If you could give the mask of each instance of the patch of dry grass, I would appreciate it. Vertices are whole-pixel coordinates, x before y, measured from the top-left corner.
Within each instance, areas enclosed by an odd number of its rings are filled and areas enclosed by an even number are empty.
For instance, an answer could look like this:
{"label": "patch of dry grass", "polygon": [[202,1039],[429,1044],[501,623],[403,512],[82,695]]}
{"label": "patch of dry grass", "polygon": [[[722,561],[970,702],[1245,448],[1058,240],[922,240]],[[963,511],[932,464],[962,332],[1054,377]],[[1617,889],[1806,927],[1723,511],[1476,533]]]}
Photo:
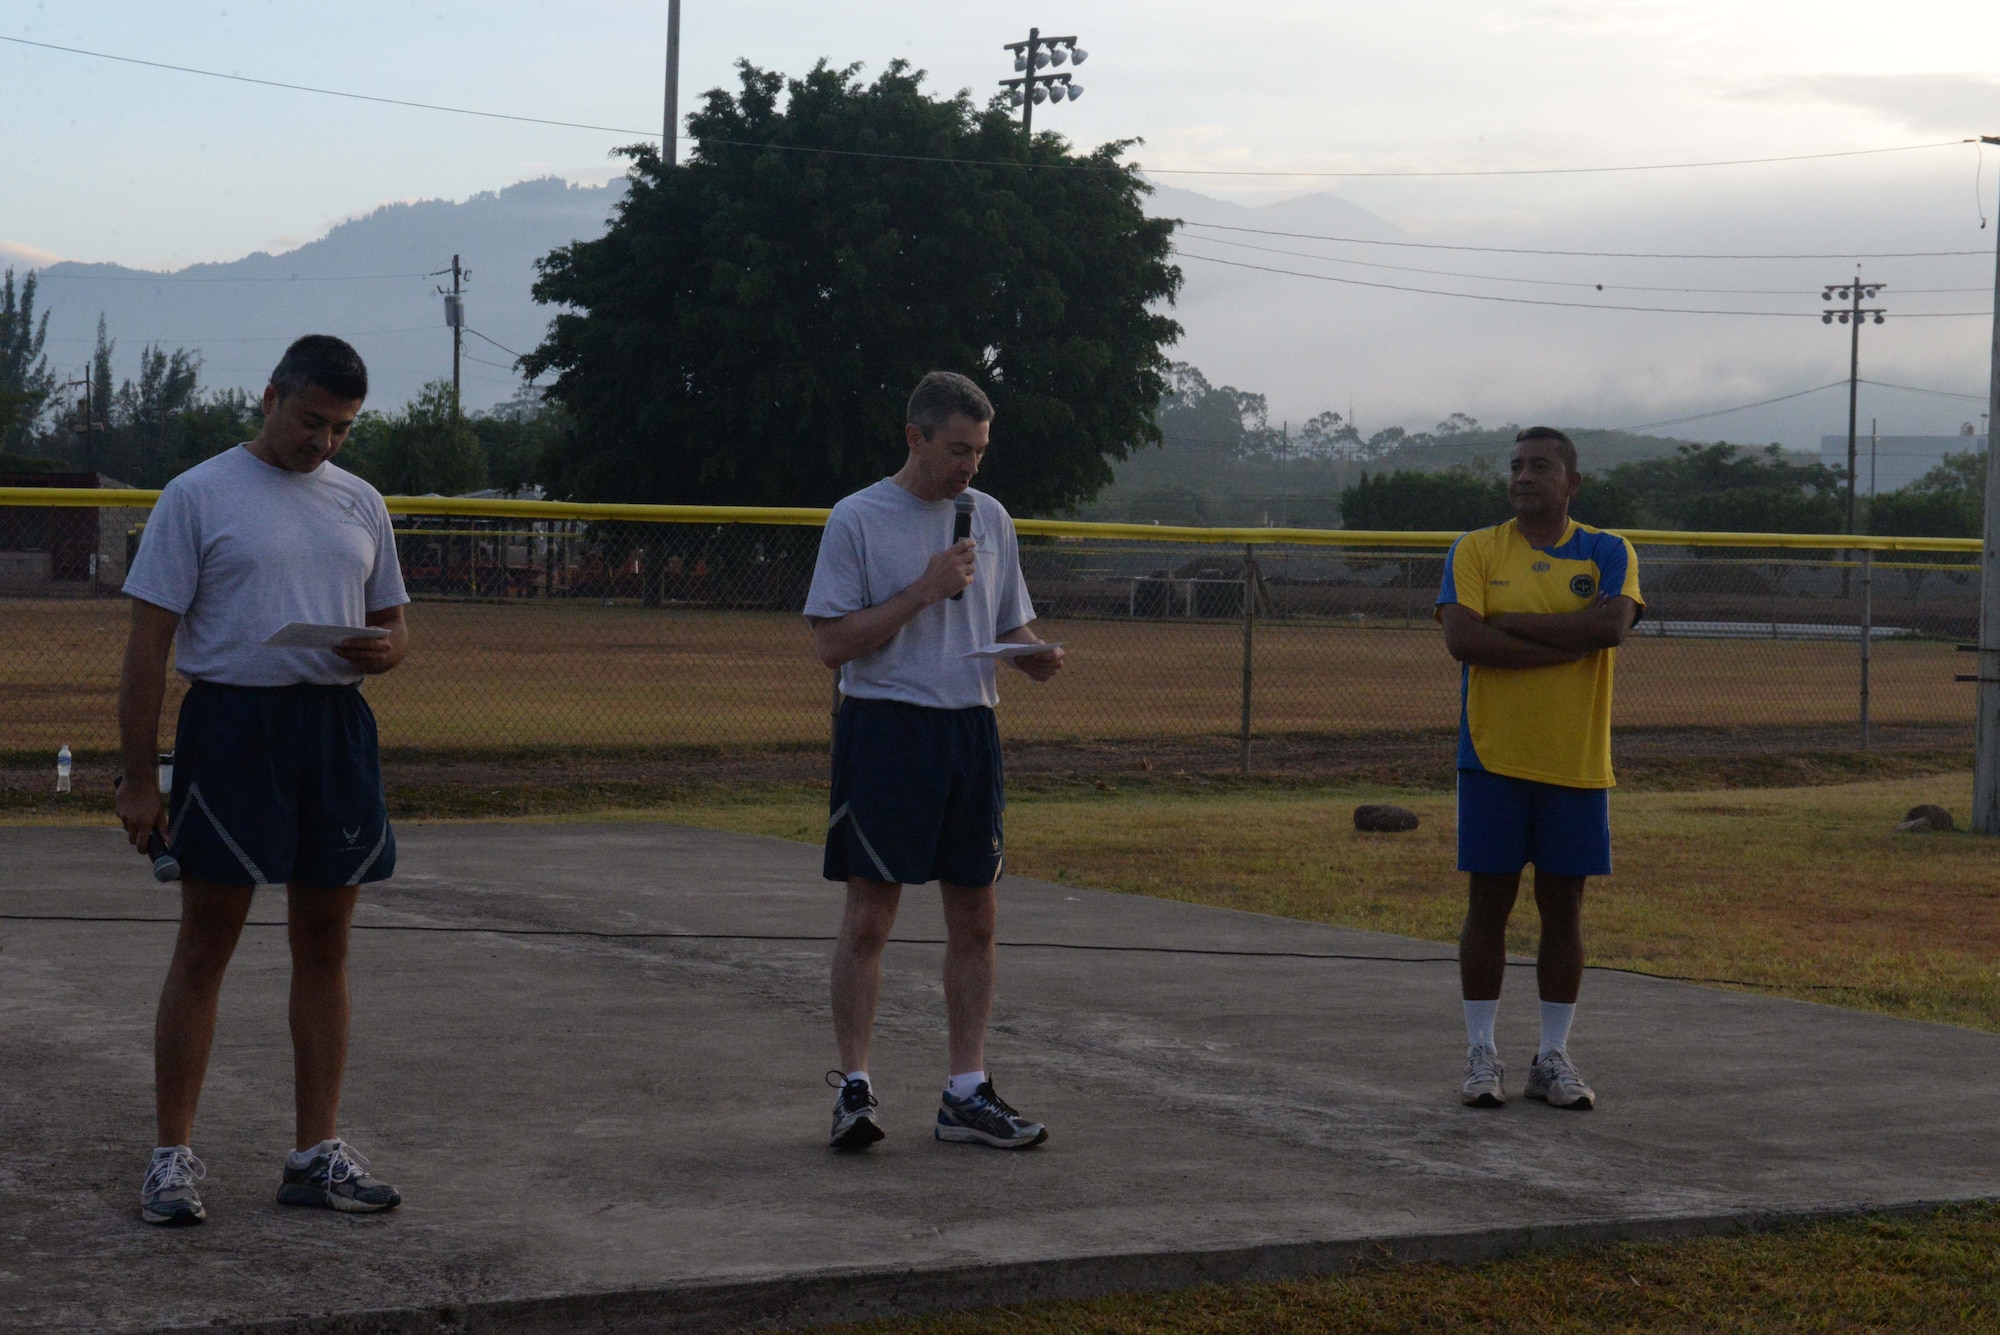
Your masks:
{"label": "patch of dry grass", "polygon": [[1990,1332],[2000,1327],[2000,1205],[1958,1207],[1921,1219],[1860,1218],[1753,1235],[1520,1256],[1479,1266],[1419,1265],[1275,1284],[1211,1286],[1160,1294],[1128,1295],[826,1328],[828,1335],[1164,1335],[1379,1335],[1415,1331],[1456,1331],[1532,1335],[1682,1335],[1830,1335],[1834,1332]]}

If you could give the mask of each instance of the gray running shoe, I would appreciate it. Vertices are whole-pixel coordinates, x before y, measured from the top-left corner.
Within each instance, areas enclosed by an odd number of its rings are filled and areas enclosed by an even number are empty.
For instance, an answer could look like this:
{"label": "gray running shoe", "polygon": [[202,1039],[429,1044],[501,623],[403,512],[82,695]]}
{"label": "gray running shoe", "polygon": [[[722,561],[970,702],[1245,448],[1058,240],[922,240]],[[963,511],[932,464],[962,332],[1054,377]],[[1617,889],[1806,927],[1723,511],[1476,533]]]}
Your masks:
{"label": "gray running shoe", "polygon": [[1461,1089],[1462,1103],[1470,1107],[1493,1108],[1504,1106],[1506,1099],[1504,1091],[1505,1068],[1494,1047],[1483,1045],[1468,1048],[1465,1077]]}
{"label": "gray running shoe", "polygon": [[1595,1091],[1586,1083],[1565,1051],[1557,1049],[1533,1062],[1524,1097],[1545,1101],[1553,1107],[1588,1111],[1594,1107]]}
{"label": "gray running shoe", "polygon": [[868,1083],[860,1080],[846,1080],[840,1072],[828,1071],[827,1083],[839,1089],[833,1116],[830,1146],[838,1150],[855,1150],[865,1148],[883,1139],[884,1135],[876,1116],[877,1102]]}
{"label": "gray running shoe", "polygon": [[390,1209],[401,1203],[395,1187],[376,1181],[366,1171],[368,1162],[342,1140],[335,1139],[328,1150],[322,1150],[303,1168],[294,1168],[287,1159],[277,1199],[280,1204],[327,1208],[345,1212],[374,1212]]}
{"label": "gray running shoe", "polygon": [[142,1189],[142,1219],[151,1225],[180,1226],[199,1224],[206,1219],[205,1211],[194,1184],[206,1176],[205,1166],[186,1144],[155,1150]]}
{"label": "gray running shoe", "polygon": [[962,1101],[952,1098],[949,1092],[943,1093],[934,1132],[936,1140],[982,1144],[1004,1149],[1024,1149],[1039,1145],[1049,1137],[1046,1127],[1025,1118],[998,1096],[989,1079],[980,1084],[972,1096]]}

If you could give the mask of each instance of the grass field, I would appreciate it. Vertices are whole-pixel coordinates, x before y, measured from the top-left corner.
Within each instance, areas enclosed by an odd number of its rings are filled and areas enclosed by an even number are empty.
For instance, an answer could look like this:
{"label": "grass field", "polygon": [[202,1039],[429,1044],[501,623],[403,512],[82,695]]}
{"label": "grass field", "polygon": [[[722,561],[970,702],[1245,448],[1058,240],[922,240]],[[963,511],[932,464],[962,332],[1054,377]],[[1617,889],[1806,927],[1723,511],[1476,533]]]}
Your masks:
{"label": "grass field", "polygon": [[[813,659],[802,619],[784,614],[665,610],[577,601],[497,603],[425,602],[412,607],[413,651],[403,668],[367,686],[387,744],[403,748],[714,744],[750,746],[819,741],[826,736],[831,681]],[[1071,671],[1044,688],[1004,674],[1007,735],[1016,740],[1171,738],[1235,733],[1241,720],[1242,626],[1232,622],[1049,621],[1037,629],[1070,645]],[[1354,627],[1263,622],[1255,628],[1253,727],[1264,735],[1448,728],[1456,722],[1458,674],[1434,629],[1385,623]],[[1638,639],[1621,651],[1615,721],[1622,727],[1846,725],[1858,717],[1857,648],[1837,642]],[[0,752],[115,747],[114,699],[126,614],[122,601],[0,601]],[[1950,679],[1963,666],[1948,643],[1888,641],[1874,645],[1873,716],[1882,723],[1970,723],[1971,694]]]}

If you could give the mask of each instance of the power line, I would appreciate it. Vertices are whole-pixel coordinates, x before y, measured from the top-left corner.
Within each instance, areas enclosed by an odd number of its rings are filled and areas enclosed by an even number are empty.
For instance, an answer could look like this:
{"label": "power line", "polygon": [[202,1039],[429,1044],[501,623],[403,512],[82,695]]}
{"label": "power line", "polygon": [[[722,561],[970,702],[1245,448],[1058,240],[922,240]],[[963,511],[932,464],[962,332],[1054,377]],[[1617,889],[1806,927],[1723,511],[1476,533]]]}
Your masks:
{"label": "power line", "polygon": [[[1599,283],[1581,280],[1557,280],[1440,270],[1353,259],[1231,241],[1222,238],[1196,237],[1204,243],[1368,268],[1488,281],[1611,291],[1633,291],[1702,294],[1809,296],[1805,288],[1776,289],[1753,289],[1655,286]],[[1984,292],[1986,287],[1951,289],[1951,291]]]}
{"label": "power line", "polygon": [[[1606,303],[1577,302],[1458,292],[1393,284],[1251,264],[1188,252],[1176,246],[1173,251],[1177,257],[1200,260],[1225,266],[1353,286],[1496,303],[1607,311],[1795,319],[1816,318],[1811,312],[1761,311],[1724,309],[1655,307]],[[1991,316],[1990,311],[1898,313],[1898,319]]]}
{"label": "power line", "polygon": [[[1328,179],[1501,177],[1625,173],[1761,165],[1902,153],[1957,146],[1971,141],[1962,139],[1878,148],[1738,159],[1584,167],[1417,170],[1309,170],[1141,167],[1147,174],[1246,177],[1318,178]],[[256,78],[0,34],[1,42],[210,78],[371,103],[513,122],[593,131],[661,140],[659,132],[452,106]],[[777,144],[677,135],[699,143],[868,159],[985,166],[1092,171],[1123,171],[1127,168],[1086,163],[1040,163],[1003,159],[967,159]]]}
{"label": "power line", "polygon": [[1944,397],[1969,400],[1983,404],[1988,403],[1988,396],[1984,394],[1970,394],[1879,382],[1864,378],[1859,383],[1890,389]]}
{"label": "power line", "polygon": [[1778,254],[1617,252],[1485,246],[1386,240],[1284,231],[1173,219],[1181,226],[1287,238],[1390,247],[1487,253],[1598,258],[1698,260],[1809,260],[1990,256],[1990,250],[1895,252],[1784,253]]}
{"label": "power line", "polygon": [[103,275],[97,274],[52,273],[46,268],[36,271],[40,282],[99,281],[145,283],[275,283],[371,281],[428,277],[425,273],[353,275],[321,275],[278,277],[185,277],[174,274]]}
{"label": "power line", "polygon": [[1496,303],[1608,311],[1798,319],[1817,319],[1815,313],[1696,308],[1677,308],[1567,301],[1458,292],[1386,283],[1244,263],[1182,250],[1177,246],[1173,252],[1176,256],[1266,273],[1299,277],[1324,282],[1402,292]]}
{"label": "power line", "polygon": [[1631,433],[1699,421],[1787,401],[1847,385],[1844,379],[1820,386],[1754,402],[1677,418],[1630,426],[1581,430],[1579,434]]}
{"label": "power line", "polygon": [[466,326],[464,331],[479,338],[498,349],[518,358],[526,355],[509,348],[479,331]]}

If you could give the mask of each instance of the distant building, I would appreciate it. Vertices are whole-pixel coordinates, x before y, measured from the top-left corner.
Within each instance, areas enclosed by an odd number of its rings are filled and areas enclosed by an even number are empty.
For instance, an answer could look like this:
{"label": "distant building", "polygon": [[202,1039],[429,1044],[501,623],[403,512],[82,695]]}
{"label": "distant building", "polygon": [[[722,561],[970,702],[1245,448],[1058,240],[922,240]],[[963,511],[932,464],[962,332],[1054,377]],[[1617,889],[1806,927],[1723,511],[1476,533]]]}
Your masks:
{"label": "distant building", "polygon": [[[130,552],[136,549],[135,533],[147,515],[145,508],[0,506],[0,597],[91,597],[117,593],[122,585]],[[128,485],[95,473],[0,473],[0,487],[124,488]]]}
{"label": "distant building", "polygon": [[[1899,490],[1922,477],[1948,454],[1986,451],[1986,439],[1967,424],[1957,435],[1881,436],[1874,440],[1873,493],[1882,494]],[[1856,441],[1856,480],[1858,493],[1863,496],[1871,494],[1871,438],[1864,430]],[[1843,434],[1821,436],[1819,459],[1825,465],[1845,470],[1847,461],[1847,436]]]}

